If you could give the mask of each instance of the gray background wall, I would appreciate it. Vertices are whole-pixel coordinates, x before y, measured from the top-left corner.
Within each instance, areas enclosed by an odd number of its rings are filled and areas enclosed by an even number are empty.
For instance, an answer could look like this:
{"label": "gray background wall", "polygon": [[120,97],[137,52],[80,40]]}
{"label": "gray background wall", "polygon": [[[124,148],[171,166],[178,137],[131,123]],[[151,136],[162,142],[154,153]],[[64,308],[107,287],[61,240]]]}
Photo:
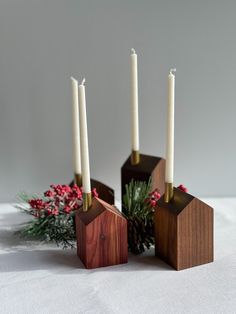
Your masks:
{"label": "gray background wall", "polygon": [[168,69],[173,66],[177,67],[176,82],[176,121],[175,184],[184,183],[193,194],[201,196],[235,196],[235,168],[236,146],[235,141],[236,125],[235,121],[236,111],[235,91],[236,79],[236,44],[235,40],[236,22],[236,1],[203,0],[199,1],[179,0],[114,1],[110,0],[91,1],[69,0],[0,0],[0,193],[0,201],[10,201],[21,190],[44,191],[50,183],[68,183],[72,177],[71,87],[69,77],[73,75],[80,80],[85,76],[87,80],[87,103],[91,165],[92,176],[114,186],[119,194],[120,167],[130,151],[129,55],[131,46],[137,50],[139,58],[140,139],[142,152],[150,154],[163,156],[165,152],[165,131]]}

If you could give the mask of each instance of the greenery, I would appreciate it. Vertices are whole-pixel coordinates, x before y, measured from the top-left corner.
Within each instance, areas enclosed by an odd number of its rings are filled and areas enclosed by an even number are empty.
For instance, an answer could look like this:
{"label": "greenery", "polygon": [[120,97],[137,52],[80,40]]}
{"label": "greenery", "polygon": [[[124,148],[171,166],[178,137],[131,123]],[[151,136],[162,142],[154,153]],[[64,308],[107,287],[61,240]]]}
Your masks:
{"label": "greenery", "polygon": [[28,195],[24,193],[19,194],[18,200],[20,201],[20,205],[15,206],[19,209],[32,216],[33,218],[23,226],[23,228],[17,232],[22,237],[29,240],[38,240],[48,242],[53,242],[62,247],[63,248],[74,248],[75,244],[76,236],[74,219],[75,211],[82,203],[82,194],[80,188],[76,186],[71,187],[59,185],[58,186],[52,185],[50,190],[46,191],[43,196],[35,194],[33,195]]}
{"label": "greenery", "polygon": [[73,213],[69,215],[48,216],[40,218],[35,218],[26,224],[26,226],[20,231],[20,235],[24,238],[43,241],[48,242],[53,242],[62,247],[63,248],[70,248],[68,247],[75,248],[75,239],[76,237],[74,225]]}
{"label": "greenery", "polygon": [[[21,206],[16,206],[34,218],[24,225],[23,229],[19,231],[20,235],[27,239],[32,239],[55,243],[63,248],[74,247],[76,238],[75,225],[74,221],[75,217],[75,212],[82,204],[82,189],[77,186],[59,185],[51,185],[49,189],[42,195],[35,194],[30,196],[23,192],[19,196]],[[125,186],[125,193],[123,196],[122,211],[128,222],[128,246],[130,251],[134,254],[139,254],[150,248],[154,243],[154,226],[153,217],[154,209],[159,198],[160,194],[158,190],[151,191],[151,179],[147,182],[133,180]],[[92,189],[93,196],[98,196],[96,189]]]}
{"label": "greenery", "polygon": [[[125,193],[123,196],[123,214],[127,217],[128,223],[128,242],[129,250],[134,254],[139,254],[145,251],[145,248],[149,249],[154,243],[154,224],[153,219],[154,207],[152,202],[156,202],[157,201],[152,201],[154,196],[151,192],[151,178],[149,182],[137,181],[132,180],[130,183],[125,186]],[[156,190],[154,193],[160,194]]]}

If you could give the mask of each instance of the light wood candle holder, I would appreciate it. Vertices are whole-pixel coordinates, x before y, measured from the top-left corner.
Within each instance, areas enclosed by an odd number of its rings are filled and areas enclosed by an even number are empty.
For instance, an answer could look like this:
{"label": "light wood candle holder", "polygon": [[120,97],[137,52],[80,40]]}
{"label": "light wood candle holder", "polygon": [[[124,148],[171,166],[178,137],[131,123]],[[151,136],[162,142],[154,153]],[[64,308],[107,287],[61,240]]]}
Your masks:
{"label": "light wood candle holder", "polygon": [[207,263],[213,262],[213,208],[203,202],[195,197],[176,188],[174,188],[174,194],[173,199],[166,203],[163,195],[158,201],[154,216],[155,222],[155,254],[176,270],[180,270]]}
{"label": "light wood candle holder", "polygon": [[109,266],[120,264],[127,263],[128,259],[127,228],[127,221],[119,211],[119,210],[99,198],[94,197],[90,208],[85,212],[81,207],[76,214],[76,226],[77,248],[77,254],[87,269]]}
{"label": "light wood candle holder", "polygon": [[122,192],[121,199],[125,193],[125,185],[129,183],[132,179],[140,181],[144,181],[148,182],[151,176],[152,182],[152,190],[158,188],[161,195],[164,193],[165,187],[165,159],[158,157],[148,155],[140,154],[139,162],[133,165],[131,161],[132,155],[130,155],[123,165],[121,169],[121,194]]}

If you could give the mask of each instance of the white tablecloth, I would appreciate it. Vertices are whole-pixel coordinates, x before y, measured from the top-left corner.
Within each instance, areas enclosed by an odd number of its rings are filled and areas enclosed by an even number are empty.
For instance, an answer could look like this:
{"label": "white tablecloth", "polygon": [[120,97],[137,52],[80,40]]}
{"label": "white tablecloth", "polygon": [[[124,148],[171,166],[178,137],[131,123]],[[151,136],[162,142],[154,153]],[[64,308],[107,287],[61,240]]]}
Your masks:
{"label": "white tablecloth", "polygon": [[166,313],[170,314],[187,313],[228,313],[236,313],[236,199],[209,199],[205,201],[215,208],[215,261],[212,263],[177,272],[155,257],[153,248],[140,256],[129,256],[129,263],[119,266],[89,270],[84,269],[76,254],[75,250],[62,250],[52,246],[35,243],[26,244],[13,234],[16,227],[30,217],[18,211],[12,206],[7,204],[0,205],[0,313],[28,314],[43,313],[61,313],[65,314],[76,313],[99,313],[103,314],[122,313]]}

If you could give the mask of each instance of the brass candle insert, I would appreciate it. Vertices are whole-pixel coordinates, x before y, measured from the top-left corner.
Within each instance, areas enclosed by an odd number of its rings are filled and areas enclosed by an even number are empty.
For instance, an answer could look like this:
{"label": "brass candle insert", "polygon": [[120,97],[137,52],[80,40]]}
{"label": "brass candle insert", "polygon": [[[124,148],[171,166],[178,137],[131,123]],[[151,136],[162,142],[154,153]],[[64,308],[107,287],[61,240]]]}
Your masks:
{"label": "brass candle insert", "polygon": [[139,164],[140,160],[140,155],[139,151],[136,151],[132,150],[131,159],[131,163],[132,165],[136,165]]}
{"label": "brass candle insert", "polygon": [[87,193],[83,193],[83,210],[84,212],[88,211],[89,207],[90,208],[92,204],[92,196],[91,192]]}
{"label": "brass candle insert", "polygon": [[79,187],[82,186],[82,175],[77,173],[75,173],[74,176],[74,180],[75,184]]}
{"label": "brass candle insert", "polygon": [[173,183],[165,183],[165,188],[164,201],[165,203],[169,203],[173,197],[174,195]]}

